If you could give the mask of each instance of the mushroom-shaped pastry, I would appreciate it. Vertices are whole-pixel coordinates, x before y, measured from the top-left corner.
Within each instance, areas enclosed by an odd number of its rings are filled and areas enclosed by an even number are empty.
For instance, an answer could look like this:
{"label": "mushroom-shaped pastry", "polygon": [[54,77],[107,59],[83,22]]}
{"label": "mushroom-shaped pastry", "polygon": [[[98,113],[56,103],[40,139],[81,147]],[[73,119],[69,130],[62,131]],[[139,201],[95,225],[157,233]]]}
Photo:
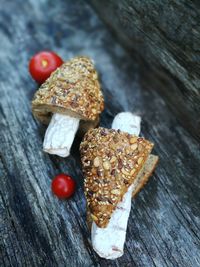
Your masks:
{"label": "mushroom-shaped pastry", "polygon": [[43,123],[49,124],[44,139],[43,146],[43,150],[51,154],[55,154],[64,157],[68,156],[76,133],[80,125],[81,130],[84,132],[96,126],[99,120],[99,115],[102,111],[104,107],[104,101],[99,82],[97,73],[91,60],[87,57],[75,57],[65,63],[51,74],[51,75],[41,86],[35,94],[32,104],[32,110],[35,117]]}
{"label": "mushroom-shaped pastry", "polygon": [[[84,188],[87,201],[89,220],[92,224],[91,229],[91,237],[94,250],[102,257],[108,259],[115,259],[123,255],[123,249],[126,236],[127,225],[131,207],[131,199],[144,185],[153,171],[158,161],[158,157],[150,154],[154,144],[143,138],[136,135],[140,133],[140,117],[127,112],[124,112],[117,115],[114,120],[112,125],[113,129],[98,128],[89,130],[86,134],[81,144],[80,148],[83,167],[83,171],[85,176],[85,184]],[[123,132],[119,129],[123,129]]]}

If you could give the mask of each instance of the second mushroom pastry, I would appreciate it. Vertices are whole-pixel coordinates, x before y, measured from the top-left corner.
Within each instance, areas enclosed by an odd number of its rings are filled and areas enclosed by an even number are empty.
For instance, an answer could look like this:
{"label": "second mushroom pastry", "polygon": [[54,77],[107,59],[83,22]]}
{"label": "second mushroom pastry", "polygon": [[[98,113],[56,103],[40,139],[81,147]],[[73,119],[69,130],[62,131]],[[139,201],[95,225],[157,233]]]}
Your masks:
{"label": "second mushroom pastry", "polygon": [[97,73],[91,60],[87,57],[75,57],[65,63],[55,71],[51,75],[41,86],[35,94],[32,104],[32,110],[35,117],[43,123],[49,124],[45,134],[43,145],[43,150],[48,153],[57,155],[63,157],[67,157],[70,153],[70,149],[76,133],[79,129],[84,132],[96,126],[99,120],[99,115],[102,111],[104,107],[104,101],[99,82]]}
{"label": "second mushroom pastry", "polygon": [[88,215],[88,221],[91,226],[91,234],[92,246],[99,256],[108,259],[115,259],[122,256],[123,252],[128,220],[131,208],[131,197],[137,194],[148,180],[155,168],[158,161],[158,156],[150,154],[154,144],[142,137],[138,136],[140,132],[140,117],[129,112],[123,112],[116,115],[112,124],[112,129],[103,128],[91,129],[85,135],[80,147],[82,161],[85,178],[84,189],[87,201]]}

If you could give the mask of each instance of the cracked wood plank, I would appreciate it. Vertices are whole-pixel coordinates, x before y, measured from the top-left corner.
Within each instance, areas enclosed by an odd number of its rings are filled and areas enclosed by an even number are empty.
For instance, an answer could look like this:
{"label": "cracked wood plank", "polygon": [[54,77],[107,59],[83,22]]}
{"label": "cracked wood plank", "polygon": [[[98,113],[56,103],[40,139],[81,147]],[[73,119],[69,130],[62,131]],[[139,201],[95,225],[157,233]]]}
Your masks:
{"label": "cracked wood plank", "polygon": [[200,140],[200,121],[199,117],[200,111],[200,28],[200,10],[198,1],[175,1],[167,0],[163,1],[155,0],[126,0],[122,1],[106,0],[98,1],[92,0],[88,0],[92,5],[100,16],[110,28],[126,48],[133,52],[134,58],[140,56],[142,70],[141,83],[150,84],[164,97],[167,104],[184,127],[198,140]]}
{"label": "cracked wood plank", "polygon": [[[200,208],[199,182],[200,164],[199,145],[179,123],[173,112],[169,110],[164,99],[154,90],[154,86],[150,82],[144,89],[141,83],[138,63],[116,42],[89,6],[78,1],[54,1],[50,0],[36,1],[5,1],[0,6],[0,31],[1,49],[0,54],[1,62],[0,77],[0,177],[1,181],[0,192],[0,266],[9,266],[81,266],[187,266],[192,267],[200,266],[199,240],[200,236]],[[101,117],[101,125],[109,128],[116,113],[129,110],[142,116],[142,134],[155,143],[155,153],[160,156],[160,162],[153,177],[144,189],[133,202],[129,222],[124,256],[114,261],[109,261],[99,258],[92,249],[89,230],[86,224],[85,198],[83,192],[83,180],[78,149],[81,138],[77,138],[72,148],[72,155],[67,159],[63,159],[43,153],[42,148],[45,127],[35,121],[31,113],[30,101],[37,87],[28,74],[27,69],[28,60],[35,52],[47,48],[58,52],[63,58],[67,59],[78,54],[86,54],[94,59],[99,72],[106,101],[106,108]],[[52,177],[59,172],[67,172],[75,178],[77,183],[77,192],[69,201],[60,201],[51,195],[50,186]]]}

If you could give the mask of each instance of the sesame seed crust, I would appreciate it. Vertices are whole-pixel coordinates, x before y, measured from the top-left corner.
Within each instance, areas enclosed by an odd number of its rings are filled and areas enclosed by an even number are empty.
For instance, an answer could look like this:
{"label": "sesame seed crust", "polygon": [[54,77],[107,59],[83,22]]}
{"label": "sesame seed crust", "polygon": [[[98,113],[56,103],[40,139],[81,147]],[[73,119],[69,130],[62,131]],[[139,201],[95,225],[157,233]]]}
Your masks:
{"label": "sesame seed crust", "polygon": [[85,135],[80,147],[81,157],[85,179],[84,186],[87,203],[92,218],[98,226],[103,228],[107,226],[113,211],[114,211],[118,203],[122,200],[123,196],[127,191],[146,161],[153,147],[153,143],[150,142],[141,137],[134,136],[127,133],[110,129],[101,128],[101,127],[99,128],[89,130]]}
{"label": "sesame seed crust", "polygon": [[70,60],[65,62],[62,66],[55,70],[47,80],[43,83],[39,89],[35,94],[34,98],[32,102],[32,107],[33,113],[35,117],[45,123],[45,116],[48,122],[49,113],[60,113],[73,116],[83,120],[90,121],[96,120],[104,108],[104,101],[100,86],[98,79],[98,75],[90,58],[81,56],[82,57],[76,57]]}

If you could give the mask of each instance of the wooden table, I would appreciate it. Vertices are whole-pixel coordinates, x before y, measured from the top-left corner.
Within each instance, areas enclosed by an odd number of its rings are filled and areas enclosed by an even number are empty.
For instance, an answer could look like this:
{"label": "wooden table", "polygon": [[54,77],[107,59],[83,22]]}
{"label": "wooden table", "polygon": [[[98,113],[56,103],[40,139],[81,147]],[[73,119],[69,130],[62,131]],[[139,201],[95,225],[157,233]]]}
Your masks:
{"label": "wooden table", "polygon": [[[65,266],[69,267],[98,266],[168,266],[193,267],[200,266],[200,152],[200,146],[178,122],[175,116],[168,108],[164,100],[150,84],[144,88],[141,82],[142,78],[138,69],[138,64],[116,41],[91,8],[80,1],[26,0],[9,1],[1,0],[0,11],[0,173],[0,266]],[[101,117],[101,126],[110,127],[113,117],[120,111],[132,111],[142,116],[142,135],[156,143],[154,151],[160,158],[159,165],[149,183],[133,202],[128,227],[124,256],[113,262],[99,258],[92,249],[89,230],[86,224],[86,205],[83,190],[83,177],[80,164],[79,147],[80,140],[77,138],[72,148],[72,155],[65,159],[43,153],[42,144],[45,128],[32,118],[30,102],[37,87],[28,74],[28,62],[33,53],[45,49],[54,50],[65,59],[81,54],[88,55],[94,59],[101,78],[102,87],[106,102],[105,110]],[[77,182],[77,191],[72,199],[65,201],[60,201],[52,195],[50,188],[52,177],[61,171],[71,174]]]}

